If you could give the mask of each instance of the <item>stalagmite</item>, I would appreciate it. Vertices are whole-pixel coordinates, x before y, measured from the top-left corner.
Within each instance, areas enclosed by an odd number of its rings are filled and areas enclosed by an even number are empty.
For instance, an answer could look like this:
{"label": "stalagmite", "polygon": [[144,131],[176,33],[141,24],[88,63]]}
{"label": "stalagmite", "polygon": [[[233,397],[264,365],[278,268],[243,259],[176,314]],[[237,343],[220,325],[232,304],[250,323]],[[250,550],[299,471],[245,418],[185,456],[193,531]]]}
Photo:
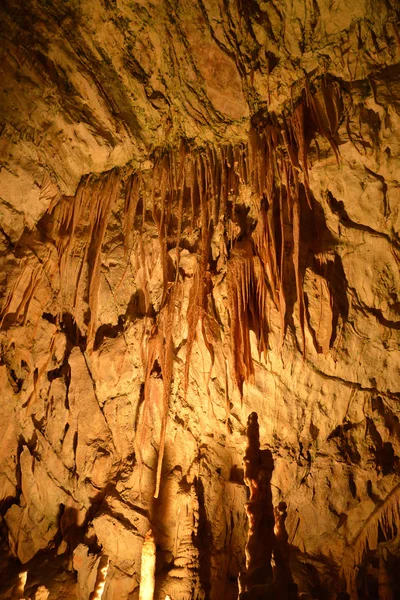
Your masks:
{"label": "stalagmite", "polygon": [[101,600],[104,591],[107,575],[109,564],[109,557],[106,555],[102,555],[99,561],[96,580],[94,588],[88,600]]}
{"label": "stalagmite", "polygon": [[187,599],[201,597],[204,592],[204,586],[209,583],[202,578],[204,565],[202,561],[207,561],[210,557],[199,553],[205,541],[203,536],[206,532],[201,527],[201,522],[199,499],[202,493],[202,483],[195,477],[193,481],[190,477],[181,481],[176,496],[176,529],[173,547],[173,563],[160,590],[160,598],[168,591],[172,599],[177,598]]}
{"label": "stalagmite", "polygon": [[28,571],[24,571],[20,573],[18,577],[19,581],[18,582],[14,587],[12,593],[12,597],[11,595],[12,600],[27,600],[24,595],[26,583],[27,581]]}
{"label": "stalagmite", "polygon": [[50,591],[44,586],[39,586],[35,594],[34,600],[47,600],[50,594]]}
{"label": "stalagmite", "polygon": [[155,582],[156,552],[156,548],[154,536],[151,528],[147,533],[145,537],[142,549],[141,560],[140,588],[139,595],[139,600],[153,600],[154,596]]}
{"label": "stalagmite", "polygon": [[246,557],[246,571],[239,575],[239,600],[251,600],[269,594],[274,598],[273,573],[271,562],[273,550],[276,546],[276,539],[274,531],[275,522],[270,484],[273,468],[272,456],[269,450],[260,450],[259,427],[257,413],[251,413],[248,418],[246,434],[247,438],[247,443],[244,461],[244,481],[249,490],[249,499],[246,505],[246,511],[248,519],[248,536],[245,553]]}
{"label": "stalagmite", "polygon": [[288,542],[288,534],[286,530],[285,523],[287,516],[287,506],[285,502],[280,502],[274,509],[275,525],[274,530],[276,538],[276,544],[273,552],[274,564],[275,562],[274,571],[275,587],[279,597],[282,598],[289,597],[289,591],[293,583],[289,560],[289,556],[290,550]]}
{"label": "stalagmite", "polygon": [[289,566],[289,554],[288,535],[285,528],[286,512],[287,507],[285,502],[281,502],[274,510],[272,502],[271,479],[274,466],[271,451],[260,449],[259,427],[257,413],[251,413],[248,418],[246,433],[247,443],[244,461],[244,481],[249,490],[249,498],[246,504],[246,512],[248,520],[248,537],[245,551],[246,561],[246,571],[239,574],[239,600],[262,600],[266,597],[270,600],[286,600],[298,597]]}

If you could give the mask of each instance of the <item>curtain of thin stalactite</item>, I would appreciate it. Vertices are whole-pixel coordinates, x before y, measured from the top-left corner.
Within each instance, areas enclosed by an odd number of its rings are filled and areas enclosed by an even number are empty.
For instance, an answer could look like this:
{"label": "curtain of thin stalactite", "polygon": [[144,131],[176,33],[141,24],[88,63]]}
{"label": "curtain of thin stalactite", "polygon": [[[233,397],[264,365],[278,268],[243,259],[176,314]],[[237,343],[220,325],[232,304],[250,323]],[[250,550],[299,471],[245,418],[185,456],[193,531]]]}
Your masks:
{"label": "curtain of thin stalactite", "polygon": [[[230,325],[232,378],[242,394],[245,381],[251,380],[254,373],[251,353],[249,331],[254,330],[260,354],[268,351],[268,299],[280,313],[282,346],[288,322],[287,290],[295,288],[297,319],[301,352],[305,354],[305,328],[307,323],[300,261],[302,196],[312,211],[315,201],[310,190],[308,156],[310,143],[319,133],[328,141],[337,159],[339,154],[336,136],[342,113],[342,100],[339,85],[334,81],[321,80],[313,93],[307,84],[300,98],[282,119],[270,114],[255,120],[246,144],[217,145],[195,148],[183,140],[179,149],[160,150],[155,153],[153,175],[151,182],[140,172],[128,174],[115,170],[106,176],[85,178],[73,198],[65,198],[47,210],[45,240],[54,240],[48,254],[56,253],[57,261],[43,260],[33,268],[32,262],[22,259],[19,274],[4,304],[0,319],[2,328],[15,324],[23,324],[29,319],[30,303],[43,287],[44,281],[59,276],[61,301],[60,320],[64,311],[72,314],[80,331],[85,330],[86,351],[93,351],[98,322],[98,306],[102,247],[112,211],[121,195],[125,198],[122,225],[126,261],[135,248],[137,264],[145,265],[142,229],[148,218],[157,226],[162,263],[163,291],[159,310],[152,314],[146,276],[143,281],[144,307],[143,359],[144,377],[144,408],[138,436],[143,435],[149,401],[149,381],[156,363],[161,371],[163,413],[155,489],[155,497],[159,494],[174,357],[173,331],[182,305],[180,272],[179,267],[182,237],[195,230],[197,262],[186,316],[188,325],[184,387],[185,394],[189,386],[191,356],[196,335],[200,330],[213,361],[213,344],[218,337],[218,322],[211,310],[212,276],[215,266],[211,251],[211,239],[216,228],[221,225],[224,233]],[[236,206],[242,186],[250,186],[257,212],[254,228],[244,231],[231,226],[237,221]],[[169,252],[175,248],[175,260],[172,266]],[[151,195],[151,212],[146,200]],[[54,273],[54,264],[58,265],[58,273]]]}

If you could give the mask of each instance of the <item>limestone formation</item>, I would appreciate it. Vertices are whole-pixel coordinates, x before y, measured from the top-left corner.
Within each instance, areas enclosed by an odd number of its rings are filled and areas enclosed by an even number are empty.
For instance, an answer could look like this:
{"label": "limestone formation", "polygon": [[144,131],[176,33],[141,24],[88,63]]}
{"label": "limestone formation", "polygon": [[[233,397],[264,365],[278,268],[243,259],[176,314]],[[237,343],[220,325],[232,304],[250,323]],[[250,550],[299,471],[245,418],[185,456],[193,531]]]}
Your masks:
{"label": "limestone formation", "polygon": [[103,596],[107,575],[109,564],[109,559],[107,555],[103,555],[100,559],[97,569],[97,575],[95,585],[93,591],[90,596],[88,600],[100,600]]}
{"label": "limestone formation", "polygon": [[154,596],[155,580],[156,554],[156,549],[153,532],[152,534],[151,528],[147,533],[143,545],[141,559],[141,572],[140,583],[139,600],[153,600]]}
{"label": "limestone formation", "polygon": [[[317,599],[385,600],[399,596],[400,526],[400,336],[400,36],[398,3],[394,0],[156,0],[3,0],[0,4],[0,566],[0,600],[15,594],[77,600],[93,594],[102,555],[110,558],[102,600],[137,600],[141,589],[142,550],[149,528],[153,531],[155,555],[154,600],[236,600],[238,573],[261,574],[276,594]],[[251,413],[257,413],[259,431],[248,445],[246,422]],[[21,592],[18,573],[29,571],[28,587]],[[265,495],[264,513],[257,513],[257,494]],[[257,556],[258,543],[267,553]],[[251,522],[249,539],[246,506]]]}
{"label": "limestone formation", "polygon": [[49,595],[50,593],[48,589],[44,586],[39,586],[35,594],[34,599],[37,600],[48,600]]}
{"label": "limestone formation", "polygon": [[11,598],[13,599],[20,600],[26,600],[24,592],[25,592],[25,588],[28,574],[27,571],[24,571],[19,574],[18,578],[18,582],[14,587],[13,589]]}
{"label": "limestone formation", "polygon": [[248,418],[246,433],[247,443],[244,459],[244,481],[249,490],[249,498],[246,504],[246,512],[248,519],[248,537],[245,550],[246,560],[246,570],[239,574],[239,600],[253,600],[265,598],[278,598],[282,600],[292,597],[297,599],[297,593],[291,596],[289,591],[293,582],[290,570],[288,536],[285,528],[286,512],[286,504],[282,501],[275,509],[272,504],[271,479],[274,466],[271,453],[268,449],[260,450],[260,441],[258,417],[256,413],[251,413]]}
{"label": "limestone formation", "polygon": [[247,444],[244,462],[244,481],[249,490],[249,499],[246,505],[246,511],[248,519],[248,540],[246,546],[246,571],[241,573],[239,582],[240,600],[267,597],[274,597],[274,582],[272,566],[272,557],[273,551],[276,546],[276,538],[274,530],[275,523],[270,483],[272,475],[273,465],[271,454],[268,450],[264,451],[260,450],[259,428],[257,413],[252,413],[249,417],[246,431],[247,439]]}

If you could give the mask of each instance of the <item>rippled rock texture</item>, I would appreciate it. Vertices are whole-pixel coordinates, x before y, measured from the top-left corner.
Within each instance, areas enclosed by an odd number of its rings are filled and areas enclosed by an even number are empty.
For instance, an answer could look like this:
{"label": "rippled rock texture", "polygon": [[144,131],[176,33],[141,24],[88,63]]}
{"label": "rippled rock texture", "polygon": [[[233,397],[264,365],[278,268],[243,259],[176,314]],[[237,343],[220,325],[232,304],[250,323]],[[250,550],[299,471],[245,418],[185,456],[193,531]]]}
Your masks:
{"label": "rippled rock texture", "polygon": [[[94,598],[108,556],[104,600],[138,599],[143,543],[151,528],[156,546],[155,598],[176,600],[238,598],[237,576],[245,567],[247,489],[243,469],[248,414],[258,412],[261,449],[272,453],[272,506],[285,506],[289,569],[300,591],[322,600],[346,591],[354,598],[396,598],[399,593],[400,528],[400,296],[400,36],[396,2],[193,0],[189,2],[101,0],[3,2],[1,8],[0,331],[0,481],[2,565],[1,598]],[[28,571],[25,590],[18,591],[19,572]]]}

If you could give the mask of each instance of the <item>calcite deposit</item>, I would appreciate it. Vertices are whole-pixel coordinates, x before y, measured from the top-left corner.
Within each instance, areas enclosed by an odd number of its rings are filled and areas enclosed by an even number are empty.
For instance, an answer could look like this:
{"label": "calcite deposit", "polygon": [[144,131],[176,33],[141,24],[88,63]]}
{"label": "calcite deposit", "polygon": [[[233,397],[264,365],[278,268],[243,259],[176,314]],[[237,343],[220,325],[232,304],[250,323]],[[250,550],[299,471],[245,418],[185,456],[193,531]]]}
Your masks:
{"label": "calcite deposit", "polygon": [[[262,592],[281,598],[394,600],[400,593],[400,272],[400,36],[398,3],[394,0],[68,0],[2,0],[0,7],[0,548],[0,599],[212,600],[260,597],[250,578],[263,563],[265,568]],[[257,529],[249,520],[258,488],[263,492],[266,525]],[[248,442],[255,412],[258,416],[256,444]],[[250,547],[258,548],[256,567]]]}

